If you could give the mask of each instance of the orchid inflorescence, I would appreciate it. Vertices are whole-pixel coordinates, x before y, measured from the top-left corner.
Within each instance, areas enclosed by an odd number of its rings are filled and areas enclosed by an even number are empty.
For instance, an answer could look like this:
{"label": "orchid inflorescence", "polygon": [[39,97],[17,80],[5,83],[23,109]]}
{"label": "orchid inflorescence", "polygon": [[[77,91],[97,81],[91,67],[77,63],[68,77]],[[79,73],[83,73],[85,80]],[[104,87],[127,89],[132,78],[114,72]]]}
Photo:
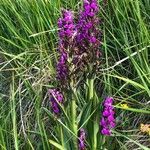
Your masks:
{"label": "orchid inflorescence", "polygon": [[[70,86],[69,82],[71,81],[72,75],[77,76],[79,72],[83,72],[87,71],[92,72],[93,70],[87,69],[89,65],[92,69],[96,67],[96,61],[100,58],[101,54],[99,50],[101,43],[101,33],[98,27],[100,23],[100,20],[97,15],[99,10],[99,8],[97,0],[83,0],[83,10],[80,11],[76,19],[72,11],[68,10],[62,10],[62,17],[58,19],[58,25],[59,43],[58,50],[59,56],[56,69],[57,74],[56,77],[58,82],[59,80],[59,85],[60,89],[53,89],[49,90],[50,99],[52,110],[55,115],[59,115],[61,111],[60,107],[64,102],[63,89]],[[111,129],[115,127],[114,109],[112,105],[113,101],[113,98],[107,97],[103,104],[104,110],[102,114],[102,118],[100,124],[102,128],[101,133],[105,135],[111,135]],[[84,150],[86,147],[85,142],[86,136],[85,131],[83,128],[79,130],[79,139],[78,141],[80,150]]]}
{"label": "orchid inflorescence", "polygon": [[71,49],[73,44],[72,42],[73,42],[71,38],[72,38],[75,31],[75,27],[73,19],[73,14],[72,12],[67,10],[63,10],[62,13],[62,19],[61,17],[58,21],[59,33],[59,49],[58,47],[59,53],[59,60],[57,64],[57,79],[60,81],[64,82],[66,81],[69,74],[67,73],[69,73],[69,69],[67,63],[68,61],[69,49]]}
{"label": "orchid inflorescence", "polygon": [[60,108],[59,105],[63,104],[64,100],[62,93],[57,89],[51,89],[48,91],[49,95],[52,109],[52,110],[57,116],[60,112]]}
{"label": "orchid inflorescence", "polygon": [[79,131],[79,149],[81,150],[85,150],[86,146],[85,144],[86,138],[86,133],[84,129],[82,127]]}
{"label": "orchid inflorescence", "polygon": [[78,50],[76,53],[77,57],[78,56],[80,55],[82,59],[78,59],[80,65],[84,65],[85,68],[87,64],[93,65],[96,61],[96,59],[99,59],[100,55],[101,52],[99,50],[101,42],[101,38],[100,37],[101,33],[98,27],[100,23],[100,19],[97,16],[99,9],[98,3],[97,0],[84,0],[83,6],[83,10],[79,13],[79,19],[78,19],[76,27],[77,27],[77,31],[76,42],[78,46]]}
{"label": "orchid inflorescence", "polygon": [[107,97],[104,102],[103,105],[104,109],[103,110],[102,116],[100,124],[102,128],[101,133],[104,135],[111,135],[111,129],[115,127],[115,120],[114,113],[115,115],[113,104],[112,106],[113,102],[113,98],[111,97]]}

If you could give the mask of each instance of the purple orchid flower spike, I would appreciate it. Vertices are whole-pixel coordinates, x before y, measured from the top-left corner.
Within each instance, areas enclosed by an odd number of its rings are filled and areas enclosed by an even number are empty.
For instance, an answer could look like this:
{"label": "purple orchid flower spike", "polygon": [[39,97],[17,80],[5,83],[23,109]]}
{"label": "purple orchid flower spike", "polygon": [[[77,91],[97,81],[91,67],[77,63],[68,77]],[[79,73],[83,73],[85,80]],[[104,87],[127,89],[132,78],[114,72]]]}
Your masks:
{"label": "purple orchid flower spike", "polygon": [[82,127],[79,132],[79,150],[85,150],[86,146],[85,142],[86,138],[86,133],[84,129]]}
{"label": "purple orchid flower spike", "polygon": [[101,129],[102,127],[101,133],[104,135],[110,136],[111,134],[111,129],[115,127],[116,123],[115,125],[115,120],[114,113],[115,115],[114,108],[112,105],[113,103],[113,98],[111,97],[107,97],[104,102],[103,105],[104,107],[101,120],[100,123]]}
{"label": "purple orchid flower spike", "polygon": [[50,89],[49,91],[48,89],[49,98],[50,100],[53,113],[57,115],[60,114],[60,106],[58,105],[63,104],[64,100],[62,93],[58,90],[56,89]]}
{"label": "purple orchid flower spike", "polygon": [[72,12],[67,10],[63,10],[62,13],[62,19],[61,17],[58,21],[59,33],[59,59],[57,65],[57,79],[60,80],[60,81],[65,83],[66,79],[67,81],[69,71],[68,66],[68,57],[69,53],[68,50],[71,46],[72,44],[72,40],[71,40],[75,32],[75,27],[73,19],[75,18],[73,18],[73,14]]}
{"label": "purple orchid flower spike", "polygon": [[78,63],[80,68],[85,68],[86,65],[91,64],[95,64],[96,60],[98,60],[101,55],[101,53],[99,50],[101,43],[101,36],[100,38],[101,33],[99,29],[100,19],[97,17],[99,9],[97,0],[84,0],[83,3],[83,10],[81,11],[80,12],[76,27],[77,29],[76,43],[77,43],[78,50],[75,55],[76,60],[75,63]]}

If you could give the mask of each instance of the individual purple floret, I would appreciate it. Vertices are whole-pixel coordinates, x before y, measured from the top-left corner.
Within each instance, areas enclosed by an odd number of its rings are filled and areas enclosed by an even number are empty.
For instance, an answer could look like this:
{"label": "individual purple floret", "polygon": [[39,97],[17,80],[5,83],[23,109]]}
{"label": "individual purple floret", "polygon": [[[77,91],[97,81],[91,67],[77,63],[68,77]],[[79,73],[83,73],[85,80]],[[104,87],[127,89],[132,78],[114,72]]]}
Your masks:
{"label": "individual purple floret", "polygon": [[111,129],[115,127],[115,120],[114,116],[115,112],[114,111],[114,107],[112,106],[113,102],[113,98],[111,97],[107,97],[103,104],[104,109],[103,110],[102,117],[100,122],[101,128],[102,129],[101,132],[103,135],[109,135],[107,136],[111,135]]}
{"label": "individual purple floret", "polygon": [[82,127],[79,132],[79,150],[85,150],[86,146],[85,142],[86,138],[86,134],[84,129]]}
{"label": "individual purple floret", "polygon": [[57,79],[59,79],[61,81],[65,81],[67,79],[68,73],[68,67],[67,65],[69,52],[67,51],[72,47],[73,43],[72,45],[72,39],[75,32],[75,26],[73,20],[73,16],[72,12],[67,10],[63,10],[62,13],[62,19],[61,17],[58,21],[59,33],[59,59],[57,65]]}
{"label": "individual purple floret", "polygon": [[[75,55],[83,55],[87,57],[86,60],[89,61],[91,62],[89,63],[95,62],[95,59],[100,56],[98,54],[97,56],[101,42],[100,41],[100,35],[101,33],[99,29],[98,29],[100,22],[99,18],[97,16],[99,9],[97,0],[84,0],[83,5],[83,11],[80,12],[79,17],[77,24],[77,35],[76,39],[79,50],[77,54]],[[85,54],[86,52],[86,56]]]}
{"label": "individual purple floret", "polygon": [[64,99],[62,94],[59,90],[55,89],[51,89],[48,91],[49,95],[51,104],[52,110],[57,116],[60,112],[60,106],[59,105],[63,103]]}

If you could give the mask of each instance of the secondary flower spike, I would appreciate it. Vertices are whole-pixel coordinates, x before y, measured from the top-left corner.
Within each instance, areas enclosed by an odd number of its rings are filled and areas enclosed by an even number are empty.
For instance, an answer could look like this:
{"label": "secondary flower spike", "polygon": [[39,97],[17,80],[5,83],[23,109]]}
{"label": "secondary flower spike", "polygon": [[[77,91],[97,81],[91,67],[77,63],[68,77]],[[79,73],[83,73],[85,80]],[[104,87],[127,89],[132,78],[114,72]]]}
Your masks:
{"label": "secondary flower spike", "polygon": [[107,136],[111,135],[111,129],[115,127],[115,120],[114,113],[115,115],[114,108],[112,105],[113,103],[113,98],[111,97],[107,97],[104,102],[103,105],[104,108],[102,113],[102,117],[100,122],[101,128],[101,133],[104,135],[109,135]]}
{"label": "secondary flower spike", "polygon": [[[78,47],[79,50],[77,51],[76,56],[77,54],[76,59],[78,55],[80,58],[78,61],[83,63],[83,61],[85,65],[91,63],[93,63],[100,57],[101,53],[100,54],[99,49],[101,42],[101,33],[98,27],[99,27],[100,21],[98,17],[97,16],[99,9],[97,0],[84,0],[83,3],[83,11],[80,12],[79,17],[77,24],[77,35],[76,39]],[[81,64],[80,62],[79,64]]]}
{"label": "secondary flower spike", "polygon": [[67,64],[69,50],[72,46],[73,45],[72,42],[72,38],[74,34],[75,30],[75,26],[73,20],[73,16],[72,12],[67,10],[63,10],[62,13],[62,19],[61,17],[58,21],[59,33],[59,59],[57,65],[57,79],[59,79],[61,81],[65,81],[67,79],[68,75],[68,70],[69,72]]}
{"label": "secondary flower spike", "polygon": [[48,92],[50,101],[51,103],[52,110],[57,116],[60,112],[60,106],[59,105],[63,103],[64,99],[62,94],[59,90],[55,89],[50,89]]}
{"label": "secondary flower spike", "polygon": [[86,146],[85,144],[86,136],[86,135],[85,131],[82,127],[79,132],[79,150],[85,150]]}

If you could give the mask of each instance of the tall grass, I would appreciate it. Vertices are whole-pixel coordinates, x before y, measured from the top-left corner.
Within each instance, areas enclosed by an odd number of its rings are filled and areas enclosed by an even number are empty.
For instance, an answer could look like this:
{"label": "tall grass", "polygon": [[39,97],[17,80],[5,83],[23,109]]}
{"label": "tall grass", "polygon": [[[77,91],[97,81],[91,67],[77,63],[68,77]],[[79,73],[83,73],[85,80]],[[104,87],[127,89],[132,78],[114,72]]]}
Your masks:
{"label": "tall grass", "polygon": [[[92,83],[88,81],[77,90],[74,95],[77,101],[77,105],[68,106],[62,109],[63,114],[61,119],[54,117],[50,110],[50,106],[47,93],[47,89],[51,88],[56,86],[55,75],[55,69],[57,58],[57,43],[58,39],[57,34],[57,20],[60,15],[61,8],[64,8],[76,10],[83,2],[75,0],[30,0],[1,0],[0,3],[0,149],[4,150],[19,149],[41,149],[45,150],[50,149],[56,149],[73,150],[77,148],[74,143],[77,138],[76,123],[78,123],[79,128],[85,127],[87,131],[87,143],[88,149],[95,150],[100,150],[102,145],[109,150],[146,149],[150,148],[149,136],[140,132],[139,129],[140,123],[150,123],[149,115],[150,115],[150,48],[150,2],[147,0],[126,0],[122,1],[118,0],[110,0],[105,7],[103,2],[99,1],[101,8],[99,15],[102,20],[102,24],[100,27],[103,33],[102,55],[101,67],[98,72]],[[93,114],[100,114],[101,107],[100,105],[103,99],[106,95],[112,95],[115,99],[116,118],[117,126],[111,137],[102,137],[99,131],[99,118],[95,118]],[[123,110],[120,106],[121,103],[127,103],[130,107]],[[73,119],[71,110],[75,110],[77,106],[77,111]],[[92,97],[95,101],[89,101]],[[69,108],[74,106],[74,109]]]}

